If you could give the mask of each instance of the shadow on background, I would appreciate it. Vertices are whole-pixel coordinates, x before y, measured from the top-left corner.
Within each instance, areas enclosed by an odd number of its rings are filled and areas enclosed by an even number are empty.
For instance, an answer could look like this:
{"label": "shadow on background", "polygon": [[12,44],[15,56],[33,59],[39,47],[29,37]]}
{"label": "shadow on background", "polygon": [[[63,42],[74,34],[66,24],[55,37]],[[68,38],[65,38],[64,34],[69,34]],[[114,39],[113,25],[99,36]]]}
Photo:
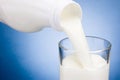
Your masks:
{"label": "shadow on background", "polygon": [[20,62],[20,58],[19,53],[24,52],[25,52],[25,48],[24,44],[20,44],[23,43],[25,42],[25,40],[21,38],[22,39],[19,39],[21,34],[25,34],[24,33],[20,33],[15,31],[11,29],[5,25],[1,23],[0,24],[0,80],[31,80],[32,78],[30,73],[22,66]]}

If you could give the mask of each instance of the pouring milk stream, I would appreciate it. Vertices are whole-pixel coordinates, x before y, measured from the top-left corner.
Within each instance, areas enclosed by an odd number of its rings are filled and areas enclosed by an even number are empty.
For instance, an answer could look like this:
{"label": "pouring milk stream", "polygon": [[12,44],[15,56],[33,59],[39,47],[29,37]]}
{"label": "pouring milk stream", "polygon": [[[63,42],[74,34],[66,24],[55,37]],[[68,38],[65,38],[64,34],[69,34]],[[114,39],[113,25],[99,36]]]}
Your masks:
{"label": "pouring milk stream", "polygon": [[[90,55],[89,53],[89,49],[82,26],[81,21],[82,14],[80,5],[74,1],[72,0],[34,0],[0,0],[0,21],[19,31],[26,32],[35,32],[40,30],[43,28],[50,26],[50,27],[55,29],[56,30],[65,32],[68,36],[75,50],[76,57],[74,55],[72,56],[67,57],[63,62],[63,66],[64,65],[61,69],[65,70],[63,69],[70,70],[65,68],[69,66],[68,62],[69,63],[71,63],[73,67],[72,68],[72,69],[76,68],[76,64],[80,69],[90,69],[94,68],[99,69],[99,67],[105,65],[106,63],[100,56]],[[63,77],[64,78],[60,80],[72,80],[72,78],[70,79],[69,77],[68,79]],[[69,73],[65,71],[64,73],[64,70],[62,74],[69,74]],[[104,74],[104,71],[107,71],[106,66],[102,73]],[[93,61],[97,58],[98,62]],[[106,77],[105,79],[101,79],[103,80],[107,80]],[[76,59],[77,61],[78,62],[73,61]],[[75,80],[80,80],[80,78],[79,78]],[[97,70],[96,72],[98,72]],[[81,74],[80,72],[79,74]],[[78,75],[77,73],[76,75]],[[75,79],[74,77],[73,79]],[[88,80],[87,78],[86,80]],[[96,80],[95,78],[94,80]],[[74,73],[74,70],[73,71]],[[92,72],[91,73],[92,75]]]}

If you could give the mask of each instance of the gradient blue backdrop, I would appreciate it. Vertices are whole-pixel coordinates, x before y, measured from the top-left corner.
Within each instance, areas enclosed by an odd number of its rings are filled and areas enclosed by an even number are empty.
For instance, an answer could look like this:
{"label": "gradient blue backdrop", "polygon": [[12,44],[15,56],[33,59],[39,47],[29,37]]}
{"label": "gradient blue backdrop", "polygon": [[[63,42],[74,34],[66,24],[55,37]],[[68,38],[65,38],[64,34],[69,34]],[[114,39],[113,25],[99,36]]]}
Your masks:
{"label": "gradient blue backdrop", "polygon": [[[45,29],[39,32],[33,33],[26,33],[18,32],[8,27],[7,25],[0,23],[0,80],[59,80],[59,58],[58,47],[58,43],[61,39],[65,37],[65,34],[61,32],[58,32],[52,29],[48,28]],[[80,3],[83,10],[83,24],[86,35],[91,35],[95,36],[102,37],[108,40],[112,43],[111,60],[110,79],[111,80],[120,80],[120,0],[75,0]]]}

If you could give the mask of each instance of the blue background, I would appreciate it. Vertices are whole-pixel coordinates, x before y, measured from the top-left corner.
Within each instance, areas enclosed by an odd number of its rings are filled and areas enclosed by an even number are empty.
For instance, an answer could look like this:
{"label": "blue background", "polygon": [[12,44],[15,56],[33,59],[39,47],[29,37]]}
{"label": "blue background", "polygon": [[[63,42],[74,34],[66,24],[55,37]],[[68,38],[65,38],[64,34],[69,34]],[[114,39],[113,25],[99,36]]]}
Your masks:
{"label": "blue background", "polygon": [[[24,33],[16,31],[7,26],[7,25],[0,23],[0,80],[59,80],[59,60],[58,43],[61,39],[65,37],[65,34],[62,32],[58,32],[52,29],[48,28],[45,29],[39,32],[33,33]],[[120,0],[75,0],[80,3],[83,10],[83,20],[82,20],[84,28],[86,35],[91,35],[100,37],[104,38],[108,40],[112,43],[111,60],[110,76],[110,80],[120,80]]]}

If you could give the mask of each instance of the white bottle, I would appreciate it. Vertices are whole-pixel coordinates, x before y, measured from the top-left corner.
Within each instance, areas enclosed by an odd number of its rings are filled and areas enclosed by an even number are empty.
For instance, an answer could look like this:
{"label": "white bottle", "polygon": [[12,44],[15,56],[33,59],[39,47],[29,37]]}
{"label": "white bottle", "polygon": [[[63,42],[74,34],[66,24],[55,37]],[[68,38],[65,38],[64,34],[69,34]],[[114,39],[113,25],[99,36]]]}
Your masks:
{"label": "white bottle", "polygon": [[28,32],[33,32],[38,31],[45,27],[51,27],[56,29],[57,30],[62,31],[62,29],[60,27],[60,19],[62,11],[65,10],[65,7],[70,6],[75,7],[80,9],[77,10],[80,10],[80,11],[78,11],[78,15],[82,16],[81,15],[81,8],[80,8],[79,4],[71,0],[0,0],[0,22],[4,23],[15,29],[19,31]]}

